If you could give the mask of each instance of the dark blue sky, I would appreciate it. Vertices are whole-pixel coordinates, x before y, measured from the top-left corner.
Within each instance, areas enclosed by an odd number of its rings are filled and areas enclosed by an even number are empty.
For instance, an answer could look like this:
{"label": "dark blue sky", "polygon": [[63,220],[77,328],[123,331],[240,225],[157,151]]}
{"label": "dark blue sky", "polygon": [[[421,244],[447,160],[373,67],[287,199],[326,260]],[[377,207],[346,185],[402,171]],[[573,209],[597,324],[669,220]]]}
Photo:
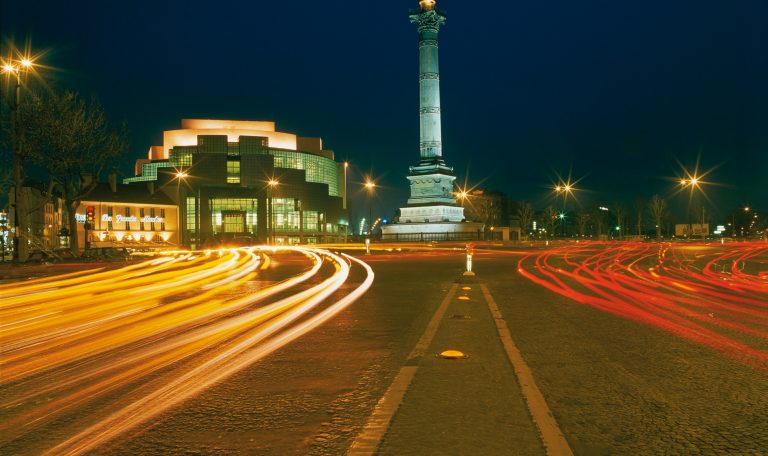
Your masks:
{"label": "dark blue sky", "polygon": [[[675,158],[692,167],[700,154],[703,168],[721,165],[710,178],[727,185],[707,191],[723,215],[739,203],[768,208],[768,5],[764,0],[651,1],[634,4],[612,1],[478,2],[439,0],[437,5],[449,15],[440,37],[444,156],[460,178],[506,192],[516,199],[528,199],[543,208],[557,172],[582,177],[581,203],[624,201],[629,206],[639,196],[646,198],[655,193],[672,196],[674,183],[664,179],[680,172]],[[339,159],[349,159],[357,170],[371,171],[382,180],[377,212],[390,213],[407,199],[406,167],[418,161],[417,33],[407,17],[417,0],[380,1],[206,2],[188,0],[156,2],[1,2],[0,33],[20,41],[30,36],[34,46],[54,50],[45,58],[63,71],[55,76],[60,84],[98,95],[112,120],[129,122],[132,146],[123,171],[152,144],[161,144],[161,130],[175,128],[182,117],[274,119],[280,129],[304,136],[321,136]],[[686,199],[679,195],[672,198],[680,204]]]}

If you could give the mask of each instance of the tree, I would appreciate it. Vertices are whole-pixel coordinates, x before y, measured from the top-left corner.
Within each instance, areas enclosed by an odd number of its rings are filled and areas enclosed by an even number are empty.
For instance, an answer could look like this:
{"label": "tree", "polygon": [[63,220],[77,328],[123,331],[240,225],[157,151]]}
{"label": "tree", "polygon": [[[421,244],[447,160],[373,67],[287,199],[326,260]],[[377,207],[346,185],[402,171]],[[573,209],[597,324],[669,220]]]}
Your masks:
{"label": "tree", "polygon": [[587,225],[591,217],[589,213],[584,210],[580,210],[576,216],[578,232],[580,237],[584,237],[586,230]]}
{"label": "tree", "polygon": [[619,236],[623,235],[625,231],[626,209],[621,203],[617,202],[618,203],[614,203],[613,207],[616,218]]}
{"label": "tree", "polygon": [[642,236],[643,221],[644,213],[646,208],[644,199],[638,198],[635,203],[636,223],[637,231],[637,235]]}
{"label": "tree", "polygon": [[666,214],[667,205],[665,200],[657,194],[650,199],[649,208],[656,225],[656,229],[657,239],[661,240],[661,230],[663,221]]}
{"label": "tree", "polygon": [[29,111],[26,128],[31,146],[33,162],[47,172],[50,181],[56,184],[67,209],[68,225],[71,236],[70,246],[73,254],[77,254],[79,249],[77,235],[76,210],[81,202],[96,186],[102,173],[111,161],[122,154],[127,148],[126,132],[124,127],[119,130],[113,130],[106,120],[102,107],[94,98],[87,103],[76,92],[67,91],[63,93],[53,93],[45,96],[33,95],[28,103]]}
{"label": "tree", "polygon": [[606,212],[603,208],[605,207],[599,204],[598,207],[594,208],[591,215],[595,223],[596,233],[599,240],[603,234],[603,229],[606,223]]}
{"label": "tree", "polygon": [[530,203],[526,201],[522,201],[519,206],[517,211],[521,228],[521,232],[523,239],[527,239],[527,234],[530,227],[532,223],[533,216],[533,212],[532,207]]}
{"label": "tree", "polygon": [[496,192],[492,192],[482,189],[478,189],[471,192],[471,203],[465,209],[465,214],[467,219],[481,222],[489,227],[501,225],[502,221],[502,196]]}
{"label": "tree", "polygon": [[549,206],[543,211],[541,220],[542,224],[545,229],[546,236],[554,235],[554,229],[557,219],[557,211],[553,207]]}

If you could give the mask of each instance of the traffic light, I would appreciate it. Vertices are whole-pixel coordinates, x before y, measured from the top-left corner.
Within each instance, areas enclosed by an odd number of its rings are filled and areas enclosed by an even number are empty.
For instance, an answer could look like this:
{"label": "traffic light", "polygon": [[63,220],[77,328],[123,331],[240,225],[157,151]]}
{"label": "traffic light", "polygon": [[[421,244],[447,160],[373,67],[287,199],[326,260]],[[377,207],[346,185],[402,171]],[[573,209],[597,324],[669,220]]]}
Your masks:
{"label": "traffic light", "polygon": [[87,206],[86,209],[86,223],[90,224],[91,226],[94,222],[95,212],[95,207],[91,206]]}

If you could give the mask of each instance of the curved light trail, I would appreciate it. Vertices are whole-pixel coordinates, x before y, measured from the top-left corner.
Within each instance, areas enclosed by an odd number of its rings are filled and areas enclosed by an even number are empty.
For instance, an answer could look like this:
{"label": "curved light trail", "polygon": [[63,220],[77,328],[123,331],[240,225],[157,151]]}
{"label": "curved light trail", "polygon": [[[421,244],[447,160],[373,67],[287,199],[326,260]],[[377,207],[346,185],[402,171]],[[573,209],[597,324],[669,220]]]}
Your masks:
{"label": "curved light trail", "polygon": [[[0,373],[0,451],[25,446],[34,432],[62,422],[61,438],[48,440],[46,448],[34,448],[44,454],[84,454],[121,437],[247,367],[327,321],[365,293],[373,282],[373,270],[358,259],[321,250],[294,247],[272,248],[250,247],[209,252],[179,252],[172,256],[154,259],[113,270],[99,269],[18,283],[0,285]],[[267,268],[283,280],[252,288]],[[279,264],[290,262],[304,267],[296,273],[283,272]],[[358,269],[365,276],[355,285],[351,276]],[[87,409],[88,419],[68,420]],[[351,292],[341,286],[352,282]],[[280,255],[281,261],[270,261]]]}
{"label": "curved light trail", "polygon": [[526,255],[518,263],[518,272],[529,280],[559,294],[609,313],[656,327],[675,334],[690,341],[709,347],[751,366],[768,372],[768,246],[764,243],[736,243],[724,246],[703,244],[598,243],[569,244]]}

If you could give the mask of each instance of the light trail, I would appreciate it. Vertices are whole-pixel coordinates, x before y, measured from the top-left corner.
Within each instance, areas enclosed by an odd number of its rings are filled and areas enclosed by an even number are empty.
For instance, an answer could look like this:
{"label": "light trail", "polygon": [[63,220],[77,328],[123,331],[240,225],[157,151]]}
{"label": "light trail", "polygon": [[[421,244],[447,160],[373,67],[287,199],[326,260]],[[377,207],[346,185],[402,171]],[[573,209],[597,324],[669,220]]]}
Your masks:
{"label": "light trail", "polygon": [[651,325],[716,350],[753,367],[768,371],[768,283],[764,278],[765,260],[768,255],[768,247],[763,243],[739,243],[726,246],[698,244],[677,245],[637,243],[595,243],[567,245],[525,255],[518,263],[518,272],[525,278],[554,292],[620,317]]}
{"label": "light trail", "polygon": [[[251,248],[196,253],[180,252],[171,257],[151,260],[114,270],[93,269],[86,274],[77,273],[1,286],[0,367],[0,452],[36,440],[35,431],[60,422],[68,435],[31,451],[46,454],[81,454],[133,433],[172,408],[176,407],[326,322],[365,293],[374,279],[370,267],[358,260],[322,250],[291,247]],[[365,276],[351,291],[342,289],[356,269]],[[253,288],[267,272],[282,279]],[[304,265],[295,273],[280,272],[283,264]],[[279,254],[282,261],[269,260]],[[87,418],[79,411],[88,409]]]}

